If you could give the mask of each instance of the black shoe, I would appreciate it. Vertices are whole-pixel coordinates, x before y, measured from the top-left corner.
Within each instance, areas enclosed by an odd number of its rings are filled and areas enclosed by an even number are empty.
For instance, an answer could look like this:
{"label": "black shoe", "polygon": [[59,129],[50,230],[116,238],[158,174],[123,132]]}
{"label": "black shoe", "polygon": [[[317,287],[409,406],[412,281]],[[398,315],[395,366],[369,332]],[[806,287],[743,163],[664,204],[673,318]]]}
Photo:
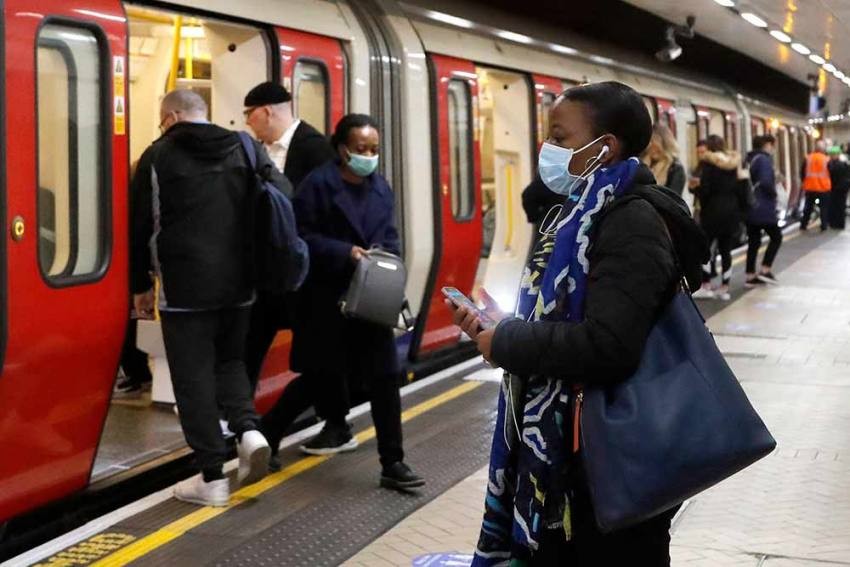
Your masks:
{"label": "black shoe", "polygon": [[380,481],[380,486],[385,488],[403,491],[420,487],[425,485],[425,480],[413,473],[409,466],[402,462],[398,461],[382,469]]}
{"label": "black shoe", "polygon": [[766,285],[766,282],[761,280],[759,276],[755,276],[751,278],[748,278],[745,282],[745,288],[749,289]]}
{"label": "black shoe", "polygon": [[115,385],[113,392],[113,397],[116,398],[126,399],[139,398],[141,395],[144,389],[142,384],[128,377],[121,377]]}
{"label": "black shoe", "polygon": [[326,423],[320,433],[308,442],[300,446],[300,450],[304,453],[312,455],[325,455],[356,450],[359,444],[358,441],[354,439],[348,426],[343,427],[335,426]]}
{"label": "black shoe", "polygon": [[269,458],[268,467],[269,471],[274,473],[279,472],[282,468],[282,464],[280,458],[279,453],[272,453]]}
{"label": "black shoe", "polygon": [[778,281],[776,277],[770,272],[758,274],[757,278],[762,282],[766,284],[774,285],[778,285]]}

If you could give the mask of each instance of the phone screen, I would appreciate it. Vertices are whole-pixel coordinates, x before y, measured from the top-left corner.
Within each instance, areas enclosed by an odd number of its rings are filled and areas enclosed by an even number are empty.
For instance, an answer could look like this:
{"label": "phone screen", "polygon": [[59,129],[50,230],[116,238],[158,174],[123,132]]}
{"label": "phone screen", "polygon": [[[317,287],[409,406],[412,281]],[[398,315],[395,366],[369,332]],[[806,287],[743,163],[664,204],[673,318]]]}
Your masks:
{"label": "phone screen", "polygon": [[482,310],[468,297],[454,287],[442,287],[442,293],[458,307],[462,306],[476,313],[481,323],[482,328],[486,330],[496,326],[496,322]]}

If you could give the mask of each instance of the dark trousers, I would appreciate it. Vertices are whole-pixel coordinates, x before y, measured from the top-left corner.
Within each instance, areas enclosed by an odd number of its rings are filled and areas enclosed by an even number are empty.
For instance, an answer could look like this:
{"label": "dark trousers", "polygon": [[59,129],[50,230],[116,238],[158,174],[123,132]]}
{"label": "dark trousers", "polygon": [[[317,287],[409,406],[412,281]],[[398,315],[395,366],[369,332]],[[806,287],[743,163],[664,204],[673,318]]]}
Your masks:
{"label": "dark trousers", "polygon": [[[329,424],[339,427],[347,427],[345,418],[350,407],[348,377],[343,374],[318,374],[300,375],[287,386],[273,408],[262,418],[261,429],[275,451],[289,426],[315,402],[317,413],[324,416]],[[402,435],[400,394],[395,375],[380,375],[370,374],[366,376],[352,374],[351,379],[353,383],[362,383],[366,388],[371,407],[371,414],[376,433],[380,463],[385,467],[404,458]]]}
{"label": "dark trousers", "polygon": [[771,268],[782,243],[783,237],[782,232],[777,224],[767,225],[758,225],[748,224],[748,245],[746,261],[746,270],[748,274],[754,274],[756,270],[757,257],[760,246],[763,231],[767,234],[770,240],[766,252],[762,261],[762,267]]}
{"label": "dark trousers", "polygon": [[814,210],[815,202],[819,200],[819,209],[821,225],[822,230],[826,230],[828,226],[830,196],[830,192],[823,192],[805,191],[806,198],[801,223],[801,229],[805,230],[809,223],[810,218]]}
{"label": "dark trousers", "polygon": [[678,511],[677,507],[632,527],[605,534],[601,533],[596,526],[589,497],[586,489],[574,493],[571,503],[571,518],[574,538],[567,543],[562,530],[547,530],[542,539],[539,551],[532,556],[529,566],[537,567],[566,565],[580,567],[614,566],[669,567],[671,562],[669,554],[671,520]]}
{"label": "dark trousers", "polygon": [[152,381],[152,377],[148,363],[148,358],[147,354],[136,347],[138,322],[138,319],[131,319],[128,324],[121,353],[120,365],[124,373],[133,383],[141,385]]}
{"label": "dark trousers", "polygon": [[198,467],[205,472],[220,471],[227,455],[227,448],[219,426],[219,407],[223,410],[231,430],[239,436],[244,432],[258,427],[259,419],[254,408],[250,386],[243,360],[245,338],[249,322],[250,310],[246,307],[192,312],[161,312],[163,337],[181,424],[188,444],[194,451]]}
{"label": "dark trousers", "polygon": [[[721,257],[722,275],[722,281],[723,285],[728,285],[731,279],[732,265],[732,258],[731,253],[735,237],[735,233],[725,233],[717,234],[707,233],[708,241],[712,251],[715,241],[717,246],[717,250]],[[713,277],[712,271],[715,260],[714,254],[708,264],[703,266],[703,283],[709,283]]]}
{"label": "dark trousers", "polygon": [[846,222],[846,212],[848,187],[842,188],[835,188],[831,191],[829,224],[832,228],[839,229],[844,229]]}

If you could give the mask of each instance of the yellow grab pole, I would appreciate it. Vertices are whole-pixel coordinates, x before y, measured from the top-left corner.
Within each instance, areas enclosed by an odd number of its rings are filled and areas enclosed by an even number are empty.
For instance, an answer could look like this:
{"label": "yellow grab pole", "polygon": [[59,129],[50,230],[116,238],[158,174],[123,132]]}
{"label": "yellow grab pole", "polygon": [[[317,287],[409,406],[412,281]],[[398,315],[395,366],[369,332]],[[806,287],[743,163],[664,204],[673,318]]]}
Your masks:
{"label": "yellow grab pole", "polygon": [[193,41],[191,37],[185,38],[184,52],[185,68],[185,78],[189,79],[193,79]]}
{"label": "yellow grab pole", "polygon": [[172,51],[171,68],[167,84],[167,91],[170,92],[174,90],[176,86],[177,77],[179,65],[179,53],[182,24],[182,16],[178,15],[174,17],[174,35],[172,47]]}
{"label": "yellow grab pole", "polygon": [[506,194],[506,205],[507,227],[505,241],[505,251],[510,251],[514,230],[514,214],[513,191],[513,166],[509,164],[505,168]]}

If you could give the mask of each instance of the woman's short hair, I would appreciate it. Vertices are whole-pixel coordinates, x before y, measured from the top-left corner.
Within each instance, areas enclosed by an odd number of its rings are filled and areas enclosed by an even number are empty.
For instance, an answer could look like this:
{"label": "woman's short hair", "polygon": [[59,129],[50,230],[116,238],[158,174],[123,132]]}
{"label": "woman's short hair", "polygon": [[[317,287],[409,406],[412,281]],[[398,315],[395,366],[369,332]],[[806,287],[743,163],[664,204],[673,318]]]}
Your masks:
{"label": "woman's short hair", "polygon": [[370,115],[353,113],[344,116],[337,124],[334,132],[330,140],[332,146],[335,150],[340,145],[346,145],[348,141],[349,136],[352,129],[370,126],[378,130],[378,123]]}
{"label": "woman's short hair", "polygon": [[670,159],[678,157],[679,153],[679,146],[672,132],[669,127],[661,123],[656,123],[653,127],[652,136],[657,139],[660,146],[665,154],[667,154]]}
{"label": "woman's short hair", "polygon": [[714,134],[708,136],[706,143],[708,150],[712,152],[726,151],[726,144],[724,139],[718,135]]}
{"label": "woman's short hair", "polygon": [[652,131],[652,120],[641,96],[632,88],[622,83],[614,81],[607,81],[576,86],[566,90],[559,96],[566,100],[583,103],[591,110],[591,120],[596,137],[608,133],[617,137],[622,144],[624,157],[639,156],[650,142]]}

